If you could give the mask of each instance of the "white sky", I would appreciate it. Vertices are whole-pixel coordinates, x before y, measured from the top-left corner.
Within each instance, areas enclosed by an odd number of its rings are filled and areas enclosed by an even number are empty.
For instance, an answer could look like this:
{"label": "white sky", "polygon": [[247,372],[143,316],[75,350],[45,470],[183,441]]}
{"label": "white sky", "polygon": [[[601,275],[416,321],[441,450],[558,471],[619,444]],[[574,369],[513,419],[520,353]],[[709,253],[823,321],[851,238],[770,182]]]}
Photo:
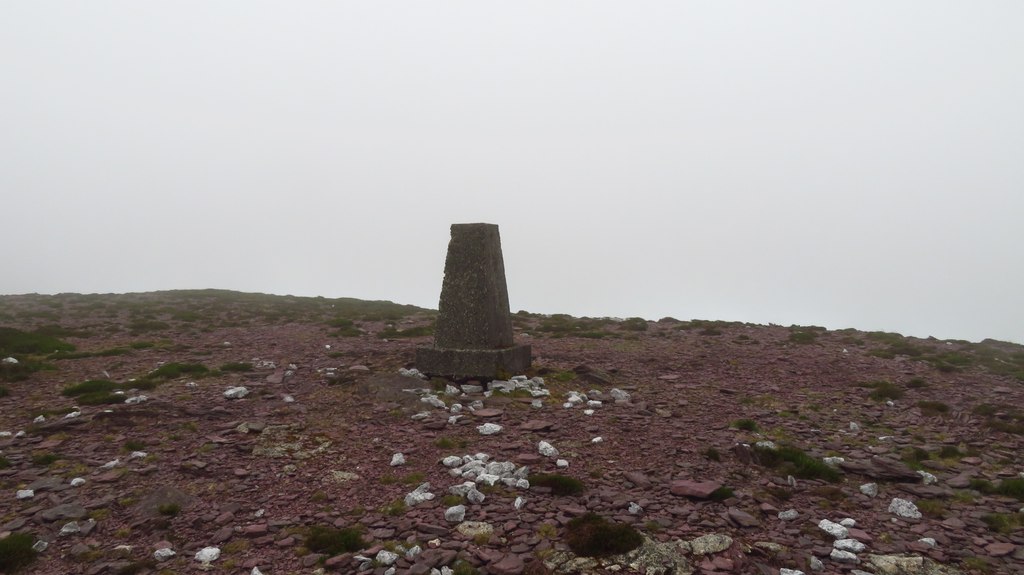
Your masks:
{"label": "white sky", "polygon": [[0,2],[0,293],[117,292],[210,287],[284,294],[362,297],[437,307],[450,223],[483,221],[500,224],[512,310],[597,315],[717,319],[877,329],[944,338],[1024,340],[1024,2],[934,1],[483,2],[19,1]]}

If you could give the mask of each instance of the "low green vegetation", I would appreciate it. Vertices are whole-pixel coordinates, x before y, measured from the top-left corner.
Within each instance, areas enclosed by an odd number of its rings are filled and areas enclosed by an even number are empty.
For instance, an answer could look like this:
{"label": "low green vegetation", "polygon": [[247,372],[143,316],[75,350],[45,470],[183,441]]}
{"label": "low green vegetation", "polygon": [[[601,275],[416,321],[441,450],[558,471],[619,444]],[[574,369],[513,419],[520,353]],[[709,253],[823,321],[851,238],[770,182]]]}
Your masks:
{"label": "low green vegetation", "polygon": [[127,440],[124,445],[124,451],[141,451],[145,449],[145,443],[139,440]]}
{"label": "low green vegetation", "polygon": [[911,378],[906,384],[907,389],[918,389],[930,387],[927,381],[922,378]]}
{"label": "low green vegetation", "polygon": [[63,351],[67,352],[74,351],[75,346],[59,339],[53,334],[62,332],[40,328],[32,332],[28,332],[8,327],[0,327],[0,355],[5,357],[10,356],[45,355]]}
{"label": "low green vegetation", "polygon": [[35,542],[35,537],[29,533],[18,533],[13,533],[4,539],[0,539],[0,572],[7,573],[15,573],[27,566],[36,558],[36,551],[32,548]]}
{"label": "low green vegetation", "polygon": [[329,526],[313,526],[306,537],[304,546],[312,551],[330,556],[338,555],[343,553],[359,551],[365,547],[366,543],[363,539],[361,530],[353,527],[340,529]]}
{"label": "low green vegetation", "polygon": [[57,360],[69,360],[96,357],[108,357],[126,355],[133,353],[130,349],[121,347],[112,348],[93,352],[87,351],[59,351],[48,355],[46,359]]}
{"label": "low green vegetation", "polygon": [[732,422],[732,427],[741,430],[750,432],[754,432],[759,429],[758,425],[754,420],[746,418],[742,418]]}
{"label": "low green vegetation", "polygon": [[940,458],[945,459],[959,459],[965,455],[957,446],[945,445],[940,448],[940,450],[938,454]]}
{"label": "low green vegetation", "polygon": [[869,394],[869,398],[876,401],[897,400],[902,398],[905,393],[902,388],[888,381],[875,381],[866,385],[873,389]]}
{"label": "low green vegetation", "polygon": [[990,428],[994,430],[1016,435],[1024,435],[1024,412],[1016,408],[1009,406],[1002,406],[998,407],[990,404],[980,404],[972,410],[973,414],[986,418],[986,425]]}
{"label": "low green vegetation", "polygon": [[0,385],[0,398],[9,396],[11,394],[10,393],[9,389],[5,386]]}
{"label": "low green vegetation", "polygon": [[582,481],[572,477],[560,474],[538,474],[527,477],[531,485],[550,488],[552,493],[557,496],[574,495],[581,493],[586,489]]}
{"label": "low green vegetation", "polygon": [[143,379],[152,380],[165,380],[176,379],[184,376],[201,377],[209,372],[208,368],[201,364],[172,362],[165,364],[145,375]]}
{"label": "low green vegetation", "polygon": [[627,331],[642,332],[648,330],[648,323],[645,319],[638,317],[631,317],[619,323],[618,327],[620,330]]}
{"label": "low green vegetation", "polygon": [[708,447],[702,451],[702,456],[711,461],[721,462],[721,455],[719,451],[714,447]]}
{"label": "low green vegetation", "polygon": [[159,514],[164,516],[171,517],[178,515],[181,509],[180,505],[176,503],[166,503],[159,506],[158,509]]}
{"label": "low green vegetation", "polygon": [[946,505],[942,500],[936,499],[921,499],[916,502],[916,505],[922,514],[928,517],[938,519],[945,517],[946,513]]}
{"label": "low green vegetation", "polygon": [[382,513],[389,516],[399,516],[405,513],[407,506],[403,499],[397,499],[384,506],[381,510]]}
{"label": "low green vegetation", "polygon": [[171,325],[166,322],[152,319],[137,319],[130,322],[127,327],[134,334],[138,334],[156,331],[163,331],[171,328]]}
{"label": "low green vegetation", "polygon": [[565,314],[553,314],[549,316],[538,316],[540,320],[534,331],[546,334],[553,338],[570,337],[577,337],[595,339],[614,336],[614,334],[606,329],[615,322],[608,318],[594,318],[584,317],[578,318]]}
{"label": "low green vegetation", "polygon": [[755,461],[760,465],[774,469],[784,475],[792,475],[797,478],[808,479],[819,479],[831,482],[838,482],[842,474],[836,469],[826,464],[819,459],[810,456],[796,447],[783,445],[775,449],[755,446],[754,451]]}
{"label": "low green vegetation", "polygon": [[[83,405],[97,405],[123,403],[126,397],[123,393],[127,385],[106,380],[89,380],[84,382],[67,386],[62,391],[62,395],[76,398],[76,403]],[[122,393],[115,393],[120,390]]]}
{"label": "low green vegetation", "polygon": [[0,327],[0,358],[14,357],[19,363],[0,363],[0,381],[7,381],[14,382],[27,380],[34,372],[47,368],[46,364],[42,363],[39,358],[53,353],[74,351],[75,346],[60,339],[67,332],[56,326],[48,326],[29,332],[7,327]]}
{"label": "low green vegetation", "polygon": [[1010,478],[1001,480],[998,484],[994,484],[987,480],[981,479],[972,479],[970,483],[971,488],[985,494],[992,494],[1015,498],[1024,502],[1024,478]]}
{"label": "low green vegetation", "polygon": [[1008,534],[1021,527],[1024,527],[1024,513],[990,513],[982,516],[981,519],[991,531],[1003,534]]}
{"label": "low green vegetation", "polygon": [[386,485],[399,484],[409,485],[421,483],[426,475],[421,472],[413,472],[402,476],[386,475],[381,476],[380,481],[381,483]]}
{"label": "low green vegetation", "polygon": [[460,559],[453,564],[452,569],[452,575],[480,575],[480,571],[464,560]]}
{"label": "low green vegetation", "polygon": [[337,337],[356,337],[361,336],[362,332],[352,319],[341,317],[337,317],[327,321],[326,324],[335,329],[330,335]]}
{"label": "low green vegetation", "polygon": [[734,495],[734,490],[730,487],[726,486],[722,486],[713,491],[709,496],[709,499],[713,501],[720,502],[724,501],[730,498]]}
{"label": "low green vegetation", "polygon": [[36,452],[31,455],[31,460],[33,464],[41,466],[47,466],[61,459],[61,455],[49,452]]}
{"label": "low green vegetation", "polygon": [[917,407],[921,410],[923,416],[939,416],[947,414],[950,409],[948,405],[940,401],[926,400],[922,400],[917,403]]}
{"label": "low green vegetation", "polygon": [[637,548],[642,544],[643,539],[640,533],[630,525],[612,522],[594,513],[589,513],[571,520],[566,526],[565,541],[575,554],[585,557],[601,557],[622,554]]}

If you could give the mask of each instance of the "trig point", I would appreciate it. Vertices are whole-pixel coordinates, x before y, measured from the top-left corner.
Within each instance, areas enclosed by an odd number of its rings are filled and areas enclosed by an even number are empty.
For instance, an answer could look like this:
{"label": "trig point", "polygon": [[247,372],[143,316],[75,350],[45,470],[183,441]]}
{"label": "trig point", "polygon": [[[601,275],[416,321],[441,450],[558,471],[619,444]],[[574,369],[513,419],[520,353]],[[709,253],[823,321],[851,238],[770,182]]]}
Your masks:
{"label": "trig point", "polygon": [[506,281],[498,226],[493,224],[452,224],[436,326],[434,347],[417,349],[416,366],[420,371],[432,375],[453,376],[457,378],[493,378],[524,373],[531,363],[531,346],[514,344]]}

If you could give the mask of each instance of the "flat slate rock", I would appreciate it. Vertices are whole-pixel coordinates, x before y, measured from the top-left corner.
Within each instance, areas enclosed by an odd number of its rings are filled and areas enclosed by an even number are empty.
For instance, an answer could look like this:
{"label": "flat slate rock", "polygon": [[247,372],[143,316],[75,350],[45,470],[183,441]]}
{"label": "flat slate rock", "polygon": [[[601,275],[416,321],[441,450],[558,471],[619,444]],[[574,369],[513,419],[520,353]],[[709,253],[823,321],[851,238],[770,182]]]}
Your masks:
{"label": "flat slate rock", "polygon": [[504,414],[503,410],[494,408],[484,408],[473,411],[473,415],[477,417],[486,418],[492,418],[499,417]]}
{"label": "flat slate rock", "polygon": [[709,498],[713,492],[722,487],[721,483],[710,481],[677,480],[672,483],[670,487],[670,492],[674,495],[703,499]]}
{"label": "flat slate rock", "polygon": [[542,431],[551,429],[554,425],[553,422],[542,420],[528,420],[520,425],[520,429],[524,431]]}
{"label": "flat slate rock", "polygon": [[87,515],[87,510],[81,505],[66,503],[50,508],[39,513],[43,520],[49,522],[68,519],[72,520],[81,519]]}
{"label": "flat slate rock", "polygon": [[902,462],[882,457],[874,457],[870,460],[864,462],[848,461],[840,462],[839,467],[846,472],[855,473],[879,480],[916,483],[921,481],[921,476],[914,470]]}

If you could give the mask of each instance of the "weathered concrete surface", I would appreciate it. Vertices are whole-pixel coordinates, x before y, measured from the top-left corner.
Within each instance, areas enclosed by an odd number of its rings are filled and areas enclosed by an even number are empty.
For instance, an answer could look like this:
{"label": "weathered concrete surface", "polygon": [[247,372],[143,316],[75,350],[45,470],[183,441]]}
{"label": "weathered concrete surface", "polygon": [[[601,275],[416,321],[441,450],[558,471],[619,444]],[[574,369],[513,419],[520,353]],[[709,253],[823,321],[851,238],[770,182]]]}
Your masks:
{"label": "weathered concrete surface", "polygon": [[478,223],[473,224],[452,224],[446,262],[433,348],[422,348],[417,351],[416,366],[423,372],[436,375],[450,375],[458,377],[496,377],[500,374],[522,374],[530,365],[530,346],[515,346],[507,290],[498,225]]}

